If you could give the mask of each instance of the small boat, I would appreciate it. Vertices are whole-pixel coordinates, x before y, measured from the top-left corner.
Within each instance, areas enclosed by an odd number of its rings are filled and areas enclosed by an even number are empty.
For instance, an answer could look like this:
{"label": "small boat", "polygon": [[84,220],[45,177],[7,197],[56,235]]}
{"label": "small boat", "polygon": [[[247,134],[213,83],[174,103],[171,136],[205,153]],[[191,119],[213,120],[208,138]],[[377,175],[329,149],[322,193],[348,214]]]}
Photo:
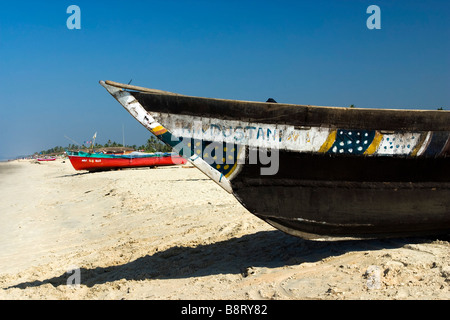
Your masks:
{"label": "small boat", "polygon": [[56,157],[46,157],[44,158],[38,158],[35,160],[40,161],[52,161],[56,160]]}
{"label": "small boat", "polygon": [[119,154],[121,155],[114,154],[90,153],[79,151],[76,152],[72,151],[66,151],[70,161],[75,170],[101,171],[118,169],[123,168],[149,167],[162,166],[168,166],[182,164],[184,164],[188,161],[175,153],[150,153],[134,152],[127,154]]}
{"label": "small boat", "polygon": [[135,118],[152,133],[235,197],[247,210],[276,228],[292,235],[310,239],[325,238],[373,238],[445,234],[450,233],[450,111],[373,109],[312,106],[306,105],[279,104],[270,99],[267,103],[195,97],[101,80],[101,85]]}

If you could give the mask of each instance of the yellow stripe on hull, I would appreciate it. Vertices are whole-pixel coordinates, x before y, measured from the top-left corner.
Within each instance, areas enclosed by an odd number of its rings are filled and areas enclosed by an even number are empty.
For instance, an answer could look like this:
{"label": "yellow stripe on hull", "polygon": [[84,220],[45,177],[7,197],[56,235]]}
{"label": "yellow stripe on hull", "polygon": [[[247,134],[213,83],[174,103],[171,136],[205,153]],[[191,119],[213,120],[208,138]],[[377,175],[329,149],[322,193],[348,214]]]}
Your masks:
{"label": "yellow stripe on hull", "polygon": [[366,155],[370,155],[374,154],[377,150],[382,140],[383,136],[382,134],[377,131],[376,131],[372,142],[363,154]]}
{"label": "yellow stripe on hull", "polygon": [[324,143],[321,147],[318,152],[320,153],[324,153],[328,151],[333,145],[336,139],[337,131],[338,130],[334,130],[332,131],[331,131],[328,137]]}
{"label": "yellow stripe on hull", "polygon": [[152,129],[151,130],[153,134],[158,135],[164,134],[164,133],[168,131],[162,126],[160,125]]}

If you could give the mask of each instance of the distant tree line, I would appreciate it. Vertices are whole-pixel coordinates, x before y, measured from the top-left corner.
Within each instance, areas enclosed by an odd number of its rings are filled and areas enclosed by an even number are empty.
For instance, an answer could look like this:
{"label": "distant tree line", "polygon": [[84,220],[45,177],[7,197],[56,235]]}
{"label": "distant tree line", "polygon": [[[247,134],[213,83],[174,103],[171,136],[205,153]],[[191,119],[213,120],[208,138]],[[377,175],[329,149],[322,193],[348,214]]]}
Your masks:
{"label": "distant tree line", "polygon": [[146,152],[171,152],[172,148],[166,145],[161,142],[156,138],[152,136],[148,139],[146,144],[141,146],[134,150],[143,150]]}
{"label": "distant tree line", "polygon": [[[49,155],[52,154],[62,154],[66,150],[72,150],[74,151],[84,149],[92,149],[96,150],[104,148],[124,147],[123,144],[114,141],[108,140],[108,142],[102,145],[103,144],[96,143],[92,146],[86,146],[82,145],[70,144],[66,147],[58,146],[51,148],[47,150],[43,150],[39,152],[35,152],[35,154]],[[153,136],[148,139],[146,144],[140,146],[134,145],[126,145],[124,146],[136,150],[147,152],[171,152],[172,148],[162,143]]]}

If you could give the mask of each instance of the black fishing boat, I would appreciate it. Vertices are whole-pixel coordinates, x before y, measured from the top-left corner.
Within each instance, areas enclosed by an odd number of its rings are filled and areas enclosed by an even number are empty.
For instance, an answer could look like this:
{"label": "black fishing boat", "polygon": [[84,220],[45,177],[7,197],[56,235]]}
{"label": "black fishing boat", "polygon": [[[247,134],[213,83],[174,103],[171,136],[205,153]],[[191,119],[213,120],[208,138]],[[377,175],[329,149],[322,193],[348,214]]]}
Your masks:
{"label": "black fishing boat", "polygon": [[156,136],[188,160],[228,192],[233,194],[246,209],[273,226],[287,233],[302,237],[367,238],[450,233],[450,111],[367,109],[281,104],[270,102],[253,102],[195,97],[101,80],[101,85],[127,109],[129,113]]}

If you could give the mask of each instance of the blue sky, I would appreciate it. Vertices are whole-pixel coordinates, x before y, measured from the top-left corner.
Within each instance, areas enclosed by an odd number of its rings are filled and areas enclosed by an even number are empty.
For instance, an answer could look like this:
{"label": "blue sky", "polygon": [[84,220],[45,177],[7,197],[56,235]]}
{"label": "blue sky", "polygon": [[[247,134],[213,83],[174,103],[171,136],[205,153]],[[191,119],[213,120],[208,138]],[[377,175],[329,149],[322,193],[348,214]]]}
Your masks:
{"label": "blue sky", "polygon": [[[374,108],[450,109],[450,1],[356,1],[282,1],[214,1],[136,1],[13,1],[0,3],[0,160],[71,143],[65,136],[81,143],[97,132],[97,141],[104,144],[108,139],[121,142],[124,127],[126,144],[142,145],[151,134],[135,120],[98,84],[98,80],[110,80],[148,87],[197,96],[263,101],[271,96],[281,103],[363,107]],[[367,6],[377,4],[381,11],[381,30],[369,30],[366,26]],[[65,24],[70,15],[65,11],[73,3],[81,8],[81,30],[69,30]]]}

